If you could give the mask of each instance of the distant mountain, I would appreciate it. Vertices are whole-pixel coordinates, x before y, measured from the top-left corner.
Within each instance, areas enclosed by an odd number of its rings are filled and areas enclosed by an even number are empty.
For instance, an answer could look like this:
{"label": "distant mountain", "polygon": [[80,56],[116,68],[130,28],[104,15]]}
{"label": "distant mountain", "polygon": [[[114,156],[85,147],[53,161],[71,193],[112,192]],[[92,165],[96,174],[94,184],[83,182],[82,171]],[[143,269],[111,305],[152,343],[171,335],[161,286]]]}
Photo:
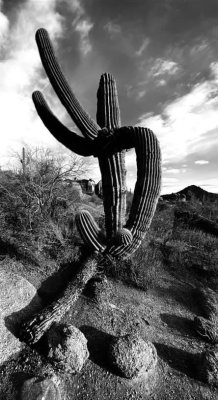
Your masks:
{"label": "distant mountain", "polygon": [[200,201],[218,201],[218,194],[209,192],[205,190],[198,186],[194,185],[191,185],[175,193],[167,194],[162,196],[163,199],[168,200],[173,200],[177,198],[175,197],[180,197],[183,195],[185,195],[187,200],[190,200],[191,198],[195,198]]}

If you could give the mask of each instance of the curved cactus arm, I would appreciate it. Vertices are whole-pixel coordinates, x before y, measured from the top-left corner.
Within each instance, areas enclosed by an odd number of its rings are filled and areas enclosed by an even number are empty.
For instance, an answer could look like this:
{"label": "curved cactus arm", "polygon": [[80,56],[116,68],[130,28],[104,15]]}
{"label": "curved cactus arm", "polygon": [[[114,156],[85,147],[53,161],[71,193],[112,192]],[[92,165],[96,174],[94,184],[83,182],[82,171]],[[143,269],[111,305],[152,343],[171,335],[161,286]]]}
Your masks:
{"label": "curved cactus arm", "polygon": [[124,127],[114,131],[112,135],[107,138],[104,145],[102,139],[102,152],[106,154],[128,148],[134,147],[136,152],[137,164],[137,179],[131,208],[129,218],[125,226],[132,234],[133,240],[127,245],[124,244],[118,245],[115,242],[105,250],[111,255],[115,257],[126,257],[132,254],[139,246],[149,227],[156,208],[161,186],[161,154],[158,140],[152,131],[148,129],[140,127]]}
{"label": "curved cactus arm", "polygon": [[99,127],[95,122],[83,109],[71,90],[71,89],[63,74],[55,56],[55,55],[48,33],[45,29],[42,28],[36,31],[36,40],[38,47],[42,63],[50,81],[60,100],[67,110],[69,114],[82,133],[86,138],[91,140],[97,137]]}
{"label": "curved cactus arm", "polygon": [[44,97],[40,91],[35,91],[32,95],[33,101],[38,114],[46,127],[58,141],[74,152],[80,155],[85,156],[91,156],[93,153],[93,148],[91,143],[84,138],[79,136],[74,132],[65,127],[52,112],[50,108],[44,98]]}
{"label": "curved cactus arm", "polygon": [[[126,206],[126,179],[125,156],[125,150],[109,156],[99,156],[99,166],[101,171],[102,179],[103,200],[105,213],[105,225],[107,236],[109,240],[115,235],[125,222]],[[112,129],[120,127],[121,123],[120,114],[116,84],[115,80],[111,74],[106,73],[101,76],[97,96],[97,123],[103,128]],[[107,130],[103,129],[100,133],[100,135],[107,134]]]}
{"label": "curved cactus arm", "polygon": [[88,245],[90,249],[95,251],[102,252],[105,250],[106,246],[106,240],[105,236],[102,232],[92,216],[87,210],[83,210],[77,214],[75,219],[78,231],[79,231],[80,235],[84,242]]}

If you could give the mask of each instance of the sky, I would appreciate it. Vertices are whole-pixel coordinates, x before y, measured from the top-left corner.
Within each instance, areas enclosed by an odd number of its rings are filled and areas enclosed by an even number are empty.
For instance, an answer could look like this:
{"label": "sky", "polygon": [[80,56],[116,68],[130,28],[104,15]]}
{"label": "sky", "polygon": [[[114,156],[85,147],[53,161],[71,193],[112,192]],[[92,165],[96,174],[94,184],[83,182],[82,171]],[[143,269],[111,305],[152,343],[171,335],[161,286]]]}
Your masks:
{"label": "sky", "polygon": [[[11,161],[12,152],[20,152],[23,146],[42,146],[64,151],[43,125],[35,110],[30,96],[34,90],[41,90],[58,118],[70,128],[75,130],[75,126],[53,91],[42,67],[35,41],[35,31],[42,26],[48,31],[63,71],[76,96],[89,114],[95,119],[96,111],[96,94],[101,73],[108,72],[114,75],[117,83],[121,111],[122,125],[144,126],[153,130],[160,142],[163,167],[162,193],[171,193],[193,184],[200,186],[208,191],[218,193],[218,0],[107,0],[0,0],[0,113],[1,123],[0,146],[0,167],[7,168]],[[136,163],[134,150],[126,153],[127,175],[127,187],[133,189],[136,177]],[[97,162],[93,158],[91,175],[97,181],[101,178]]]}

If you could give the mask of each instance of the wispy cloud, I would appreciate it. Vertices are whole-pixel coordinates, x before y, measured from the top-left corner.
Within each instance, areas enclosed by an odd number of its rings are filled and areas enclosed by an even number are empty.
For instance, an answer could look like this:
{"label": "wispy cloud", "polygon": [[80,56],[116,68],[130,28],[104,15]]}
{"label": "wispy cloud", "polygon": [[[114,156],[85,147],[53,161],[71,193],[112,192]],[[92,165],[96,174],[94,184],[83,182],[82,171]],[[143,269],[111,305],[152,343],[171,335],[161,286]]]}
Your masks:
{"label": "wispy cloud", "polygon": [[1,11],[2,5],[2,1],[0,1],[0,52],[3,49],[6,43],[7,36],[9,28],[9,21],[7,17]]}
{"label": "wispy cloud", "polygon": [[195,164],[200,165],[202,165],[209,164],[209,161],[205,160],[197,160],[196,159]]}
{"label": "wispy cloud", "polygon": [[116,37],[117,35],[121,33],[121,28],[119,24],[112,22],[114,21],[110,21],[108,22],[104,25],[104,29],[109,33],[112,38]]}
{"label": "wispy cloud", "polygon": [[89,33],[93,27],[94,25],[93,23],[89,22],[89,20],[84,19],[82,20],[77,22],[75,26],[75,31],[79,33],[80,35],[80,44],[81,50],[83,54],[84,55],[88,54],[91,51],[92,47],[89,37]]}
{"label": "wispy cloud", "polygon": [[177,63],[171,60],[166,60],[159,58],[155,60],[153,65],[150,71],[149,70],[149,75],[156,77],[162,76],[166,74],[173,75],[177,73],[179,69],[179,67]]}
{"label": "wispy cloud", "polygon": [[41,64],[34,38],[36,29],[42,26],[47,28],[51,37],[55,43],[58,38],[62,35],[62,26],[63,18],[60,14],[56,12],[56,0],[49,0],[45,2],[37,2],[33,0],[27,0],[22,7],[18,9],[12,26],[10,22],[4,14],[1,14],[1,20],[4,21],[4,37],[7,45],[4,50],[4,56],[0,63],[0,74],[1,78],[0,85],[1,133],[1,158],[2,162],[9,149],[16,147],[21,140],[39,143],[40,137],[43,142],[52,143],[51,135],[48,134],[36,115],[31,99],[31,94],[34,89],[44,87],[46,82],[42,72]]}
{"label": "wispy cloud", "polygon": [[137,51],[135,52],[136,56],[141,57],[144,52],[149,45],[150,44],[150,40],[147,36],[143,41],[141,45]]}
{"label": "wispy cloud", "polygon": [[[141,116],[138,122],[140,126],[146,126],[154,130],[157,134],[160,140],[163,154],[163,158],[165,162],[183,160],[191,153],[197,150],[200,143],[206,132],[218,129],[217,109],[218,109],[217,77],[214,75],[212,79],[195,85],[187,94],[166,105],[163,109],[161,114],[155,114],[147,116],[147,114]],[[211,145],[210,141],[208,137],[208,149]],[[216,67],[213,64],[213,69]]]}
{"label": "wispy cloud", "polygon": [[89,34],[94,25],[90,18],[86,13],[83,5],[81,1],[79,0],[62,0],[63,2],[67,4],[72,14],[73,18],[72,25],[74,29],[74,31],[78,33],[80,38],[80,49],[83,56],[86,56],[92,49],[92,47],[90,39]]}

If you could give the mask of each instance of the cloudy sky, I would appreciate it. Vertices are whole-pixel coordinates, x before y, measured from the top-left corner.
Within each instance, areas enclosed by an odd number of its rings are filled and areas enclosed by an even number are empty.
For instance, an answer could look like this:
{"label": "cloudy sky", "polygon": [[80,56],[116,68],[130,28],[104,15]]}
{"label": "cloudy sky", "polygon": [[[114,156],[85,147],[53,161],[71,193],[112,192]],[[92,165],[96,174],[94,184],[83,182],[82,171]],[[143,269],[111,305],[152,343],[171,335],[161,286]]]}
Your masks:
{"label": "cloudy sky", "polygon": [[[0,111],[1,115],[0,160],[1,167],[7,166],[11,152],[20,151],[23,145],[58,147],[57,143],[43,125],[36,113],[31,98],[31,93],[37,89],[41,90],[58,117],[72,129],[74,126],[51,88],[42,68],[34,38],[36,29],[42,27],[47,29],[53,41],[57,55],[65,75],[79,100],[94,119],[96,111],[96,93],[100,76],[104,72],[111,72],[115,77],[117,82],[123,125],[141,125],[152,129],[158,137],[161,145],[163,161],[163,176],[162,193],[170,193],[181,189],[190,184],[196,184],[211,192],[218,192],[218,0],[212,0],[86,0],[0,0]],[[134,187],[136,170],[134,151],[127,152],[128,187]],[[91,172],[96,180],[100,177],[96,161]]]}

